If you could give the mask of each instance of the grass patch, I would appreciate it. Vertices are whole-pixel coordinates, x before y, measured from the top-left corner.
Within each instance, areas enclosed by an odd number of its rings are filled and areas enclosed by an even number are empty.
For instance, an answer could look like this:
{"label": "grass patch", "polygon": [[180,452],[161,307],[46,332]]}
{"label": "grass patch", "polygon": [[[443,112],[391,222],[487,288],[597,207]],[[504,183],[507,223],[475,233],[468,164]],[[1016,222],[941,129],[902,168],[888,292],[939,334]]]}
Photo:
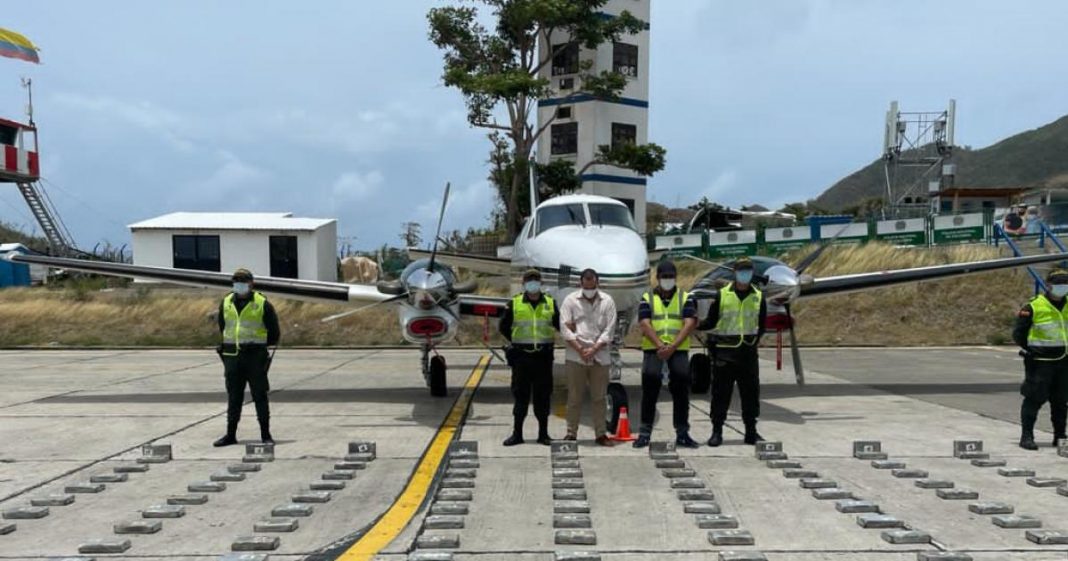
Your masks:
{"label": "grass patch", "polygon": [[[1008,344],[1014,312],[1031,297],[1032,285],[1024,269],[1017,269],[803,301],[794,306],[800,340],[804,345],[920,345]],[[222,296],[220,292],[180,288],[155,288],[136,284],[123,288],[74,279],[60,288],[0,289],[0,346],[47,345],[82,346],[213,346],[219,339],[214,314]],[[347,310],[347,306],[271,298],[280,315],[284,345],[346,346],[403,344],[397,315],[391,306],[382,306],[326,324],[320,319]],[[984,246],[963,246],[929,249],[902,249],[877,243],[829,248],[807,271],[817,277],[990,259],[1001,256],[995,248]],[[479,318],[464,318],[458,343],[472,346],[482,339],[483,325]],[[678,262],[680,286],[689,286],[709,268],[697,262]],[[489,295],[506,295],[506,283],[483,280],[477,293]],[[501,344],[494,321],[488,326],[493,344]],[[795,263],[811,248],[786,257],[784,262]],[[636,345],[641,339],[633,328],[626,341]]]}

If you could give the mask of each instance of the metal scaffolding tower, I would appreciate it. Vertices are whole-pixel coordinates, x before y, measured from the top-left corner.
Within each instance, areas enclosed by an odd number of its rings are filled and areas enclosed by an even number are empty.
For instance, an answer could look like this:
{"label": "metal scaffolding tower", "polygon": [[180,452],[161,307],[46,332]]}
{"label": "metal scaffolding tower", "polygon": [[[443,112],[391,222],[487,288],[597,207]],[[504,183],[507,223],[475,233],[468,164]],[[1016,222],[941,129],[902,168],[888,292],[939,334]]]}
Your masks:
{"label": "metal scaffolding tower", "polygon": [[954,148],[955,100],[951,99],[947,110],[936,112],[899,112],[897,100],[892,102],[886,115],[883,154],[886,185],[884,215],[888,218],[910,213],[921,214],[939,211],[931,206],[940,192],[951,187],[956,173],[955,166],[951,161]]}

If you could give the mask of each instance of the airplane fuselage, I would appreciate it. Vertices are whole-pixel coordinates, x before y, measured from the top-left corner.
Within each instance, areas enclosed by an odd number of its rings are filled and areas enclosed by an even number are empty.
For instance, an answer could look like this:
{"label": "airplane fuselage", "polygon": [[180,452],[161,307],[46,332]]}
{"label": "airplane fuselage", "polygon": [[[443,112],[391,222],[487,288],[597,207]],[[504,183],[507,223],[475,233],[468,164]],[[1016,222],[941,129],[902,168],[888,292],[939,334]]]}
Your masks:
{"label": "airplane fuselage", "polygon": [[629,219],[629,211],[625,205],[608,197],[588,195],[565,195],[542,202],[528,221],[513,244],[511,285],[514,293],[520,290],[523,271],[533,268],[541,272],[544,291],[559,301],[580,288],[580,274],[586,268],[594,269],[599,275],[601,289],[613,297],[619,313],[634,317],[641,295],[649,288],[648,256],[645,244]]}

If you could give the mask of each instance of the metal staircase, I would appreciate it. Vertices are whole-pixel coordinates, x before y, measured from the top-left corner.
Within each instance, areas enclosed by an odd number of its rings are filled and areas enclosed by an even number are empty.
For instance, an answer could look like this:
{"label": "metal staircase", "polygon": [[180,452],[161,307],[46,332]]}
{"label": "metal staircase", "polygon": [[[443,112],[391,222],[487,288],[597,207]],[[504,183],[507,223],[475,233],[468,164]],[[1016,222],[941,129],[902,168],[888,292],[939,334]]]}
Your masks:
{"label": "metal staircase", "polygon": [[49,244],[50,254],[60,256],[68,256],[74,253],[74,246],[70,232],[62,221],[47,194],[37,182],[31,183],[20,183],[17,186],[42,230]]}
{"label": "metal staircase", "polygon": [[[1031,254],[1045,253],[1049,252],[1046,247],[1046,240],[1049,239],[1058,252],[1068,252],[1068,249],[1046,224],[1039,222],[1041,229],[1039,236],[1025,239],[1014,239],[1003,230],[1000,224],[994,223],[993,228],[993,242],[996,248],[1002,241],[1009,247],[1014,256],[1018,257]],[[1027,271],[1034,281],[1035,295],[1045,289],[1045,283],[1042,275],[1032,266],[1028,266]],[[1037,242],[1030,252],[1018,243],[1024,241]],[[1061,262],[1059,266],[1064,266],[1065,262]]]}

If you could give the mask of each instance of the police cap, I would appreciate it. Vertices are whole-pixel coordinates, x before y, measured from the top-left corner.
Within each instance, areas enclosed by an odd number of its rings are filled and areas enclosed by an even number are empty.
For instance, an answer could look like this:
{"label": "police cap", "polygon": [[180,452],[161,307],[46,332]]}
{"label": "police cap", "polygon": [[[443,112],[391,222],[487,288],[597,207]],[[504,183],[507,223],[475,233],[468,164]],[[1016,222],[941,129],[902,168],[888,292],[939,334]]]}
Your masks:
{"label": "police cap", "polygon": [[251,271],[245,268],[239,268],[234,271],[232,277],[232,281],[239,282],[249,282],[253,281],[253,275]]}
{"label": "police cap", "polygon": [[1068,284],[1068,270],[1059,268],[1057,268],[1050,271],[1047,276],[1047,281],[1053,284]]}
{"label": "police cap", "polygon": [[748,269],[753,269],[754,267],[753,261],[747,256],[743,256],[736,259],[733,264],[733,270]]}
{"label": "police cap", "polygon": [[532,280],[539,280],[543,279],[539,270],[531,268],[526,270],[523,274],[522,279],[524,282]]}
{"label": "police cap", "polygon": [[675,264],[669,260],[663,260],[657,266],[656,272],[658,278],[672,278],[676,276],[677,272]]}

